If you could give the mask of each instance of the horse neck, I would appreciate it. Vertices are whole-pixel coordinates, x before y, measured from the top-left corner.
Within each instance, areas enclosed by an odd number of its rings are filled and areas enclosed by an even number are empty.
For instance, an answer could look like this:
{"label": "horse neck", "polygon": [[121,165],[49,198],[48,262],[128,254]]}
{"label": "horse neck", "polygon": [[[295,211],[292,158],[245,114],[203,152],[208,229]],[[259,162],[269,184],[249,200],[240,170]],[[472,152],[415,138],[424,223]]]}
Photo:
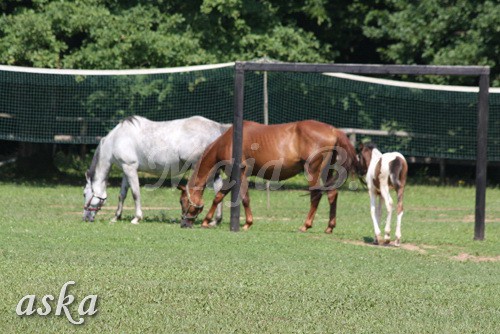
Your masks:
{"label": "horse neck", "polygon": [[196,201],[200,201],[203,196],[204,191],[208,182],[212,169],[218,161],[217,160],[213,151],[209,149],[209,151],[202,155],[195,168],[193,174],[188,182],[188,186],[190,193],[191,198]]}
{"label": "horse neck", "polygon": [[94,175],[92,179],[92,189],[94,193],[98,196],[102,197],[106,197],[106,184],[111,166],[111,160],[112,156],[110,148],[105,142],[101,142],[99,150],[96,152],[97,156],[95,157],[97,161],[95,165]]}
{"label": "horse neck", "polygon": [[382,153],[376,148],[375,147],[372,151],[370,163],[370,165],[376,163],[374,164],[378,163],[378,162],[382,156]]}
{"label": "horse neck", "polygon": [[376,148],[375,147],[372,151],[372,160],[375,159],[379,159],[382,155],[381,151]]}

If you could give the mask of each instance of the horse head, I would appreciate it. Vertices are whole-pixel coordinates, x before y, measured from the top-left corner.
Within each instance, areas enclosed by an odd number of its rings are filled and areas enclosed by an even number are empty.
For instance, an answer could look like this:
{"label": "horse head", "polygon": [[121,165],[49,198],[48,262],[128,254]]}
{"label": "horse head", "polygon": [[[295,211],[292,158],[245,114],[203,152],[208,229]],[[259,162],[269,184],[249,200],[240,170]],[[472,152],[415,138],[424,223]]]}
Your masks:
{"label": "horse head", "polygon": [[100,197],[95,195],[92,186],[92,181],[91,177],[89,177],[88,173],[85,173],[86,179],[86,184],[83,191],[84,203],[84,209],[82,217],[83,221],[87,221],[94,222],[96,213],[100,210],[106,199],[106,197]]}
{"label": "horse head", "polygon": [[185,185],[178,185],[177,189],[181,190],[180,202],[182,211],[181,222],[181,228],[192,228],[193,223],[194,221],[202,211],[204,206],[202,201],[198,204],[194,203],[191,197],[191,194],[188,185],[184,186]]}

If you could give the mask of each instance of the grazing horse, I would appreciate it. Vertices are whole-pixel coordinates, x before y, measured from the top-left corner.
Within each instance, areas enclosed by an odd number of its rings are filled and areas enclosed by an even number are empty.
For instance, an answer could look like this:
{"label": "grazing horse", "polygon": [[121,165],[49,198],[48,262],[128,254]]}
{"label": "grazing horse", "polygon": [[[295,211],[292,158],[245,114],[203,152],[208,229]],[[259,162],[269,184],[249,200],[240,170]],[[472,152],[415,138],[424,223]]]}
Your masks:
{"label": "grazing horse", "polygon": [[[327,192],[330,208],[329,222],[325,232],[330,234],[336,225],[336,213],[337,189],[345,180],[348,172],[353,172],[358,168],[358,162],[355,149],[350,142],[345,133],[327,124],[312,120],[291,123],[271,125],[264,125],[244,120],[243,127],[243,160],[241,173],[242,187],[240,191],[247,221],[243,227],[245,231],[254,223],[250,205],[247,176],[251,175],[274,181],[285,180],[303,171],[306,173],[309,184],[310,198],[310,209],[304,224],[300,229],[303,233],[312,227],[313,220],[323,191]],[[208,180],[224,164],[231,164],[232,155],[233,129],[231,128],[208,147],[196,165],[195,170],[188,182],[187,186],[178,186],[182,190],[181,201],[183,216],[182,226],[190,227],[203,208],[202,196]],[[211,207],[202,223],[202,227],[207,227],[217,206],[226,194],[230,191],[230,187],[225,187],[217,193]]]}
{"label": "grazing horse", "polygon": [[[108,135],[101,139],[95,153],[90,167],[86,174],[86,186],[84,190],[84,206],[83,221],[93,221],[96,213],[100,210],[106,199],[106,182],[112,164],[119,166],[123,171],[124,175],[121,187],[118,206],[113,221],[121,218],[125,197],[130,186],[135,203],[135,216],[130,223],[136,224],[143,218],[140,200],[140,191],[138,171],[143,171],[162,176],[161,180],[183,174],[192,167],[202,154],[206,147],[227,130],[231,125],[221,124],[199,116],[170,121],[158,122],[151,121],[143,117],[133,116],[120,122]],[[223,182],[219,179],[213,186],[221,188]],[[221,220],[222,206],[218,211],[217,223]]]}
{"label": "grazing horse", "polygon": [[[385,228],[384,244],[390,244],[391,221],[393,208],[393,200],[390,193],[390,188],[394,188],[397,193],[397,220],[395,245],[399,247],[401,240],[401,222],[403,214],[403,198],[407,175],[408,167],[407,163],[403,155],[398,152],[382,153],[371,143],[364,145],[360,143],[360,156],[359,160],[361,169],[366,173],[366,182],[370,198],[370,210],[374,228],[375,236],[374,243],[379,245],[382,241],[379,225],[381,218],[381,205],[385,202],[387,213],[387,218]],[[377,206],[376,199],[379,196],[379,201]]]}

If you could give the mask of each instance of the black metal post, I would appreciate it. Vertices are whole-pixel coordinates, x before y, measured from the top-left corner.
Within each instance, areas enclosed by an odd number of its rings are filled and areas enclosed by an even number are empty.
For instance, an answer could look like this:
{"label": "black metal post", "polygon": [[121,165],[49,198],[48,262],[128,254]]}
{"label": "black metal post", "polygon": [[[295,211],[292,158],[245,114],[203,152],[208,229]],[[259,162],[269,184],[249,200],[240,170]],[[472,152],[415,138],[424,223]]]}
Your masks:
{"label": "black metal post", "polygon": [[240,217],[240,201],[241,177],[242,148],[243,138],[243,116],[244,94],[244,65],[240,62],[235,62],[235,87],[234,106],[235,110],[233,124],[233,139],[232,154],[233,164],[230,178],[232,186],[231,195],[230,229],[232,231],[239,231],[240,225],[239,221]]}
{"label": "black metal post", "polygon": [[475,221],[474,240],[484,240],[485,228],[485,208],[486,194],[487,172],[487,139],[488,127],[489,99],[489,74],[483,74],[480,76],[479,87],[478,114],[477,137],[477,148],[476,171],[476,194],[475,217]]}

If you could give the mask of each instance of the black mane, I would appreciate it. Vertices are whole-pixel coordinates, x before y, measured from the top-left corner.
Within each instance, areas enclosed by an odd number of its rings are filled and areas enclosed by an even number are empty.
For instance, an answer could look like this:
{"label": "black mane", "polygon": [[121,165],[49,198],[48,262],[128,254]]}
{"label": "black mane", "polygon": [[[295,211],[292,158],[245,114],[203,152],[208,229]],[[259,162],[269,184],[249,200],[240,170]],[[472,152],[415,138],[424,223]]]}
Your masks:
{"label": "black mane", "polygon": [[368,142],[363,144],[364,146],[365,147],[369,149],[373,149],[377,148],[376,144],[372,142]]}
{"label": "black mane", "polygon": [[121,121],[122,125],[124,123],[129,123],[133,124],[137,121],[139,121],[136,115],[132,115],[127,117]]}
{"label": "black mane", "polygon": [[95,175],[95,172],[97,164],[99,160],[100,146],[100,144],[99,144],[95,152],[90,166],[86,173],[90,180],[92,181]]}

